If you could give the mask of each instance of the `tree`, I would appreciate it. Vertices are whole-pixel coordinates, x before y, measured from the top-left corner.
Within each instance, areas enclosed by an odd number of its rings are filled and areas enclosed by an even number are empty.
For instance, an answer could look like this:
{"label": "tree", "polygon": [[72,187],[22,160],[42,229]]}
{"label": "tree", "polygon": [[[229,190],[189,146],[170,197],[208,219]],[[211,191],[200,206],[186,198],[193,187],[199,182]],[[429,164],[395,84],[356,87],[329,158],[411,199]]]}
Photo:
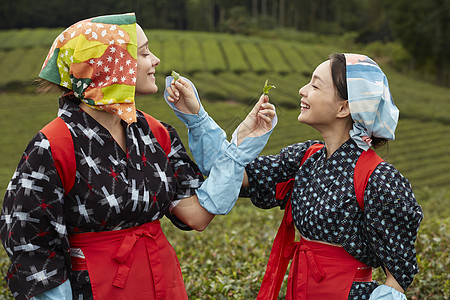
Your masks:
{"label": "tree", "polygon": [[391,25],[396,38],[401,41],[404,47],[411,55],[414,59],[414,67],[426,71],[435,73],[439,83],[449,85],[450,61],[450,57],[449,53],[450,45],[449,39],[450,33],[450,0],[431,0],[423,1],[397,0],[388,2],[388,13],[390,17]]}

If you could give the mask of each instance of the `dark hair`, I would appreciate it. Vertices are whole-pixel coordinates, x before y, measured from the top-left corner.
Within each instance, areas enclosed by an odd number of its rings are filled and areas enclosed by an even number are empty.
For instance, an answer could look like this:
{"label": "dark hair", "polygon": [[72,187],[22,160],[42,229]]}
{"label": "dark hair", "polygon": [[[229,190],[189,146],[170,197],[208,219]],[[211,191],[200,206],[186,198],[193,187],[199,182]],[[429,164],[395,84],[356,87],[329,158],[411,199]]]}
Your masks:
{"label": "dark hair", "polygon": [[348,100],[348,95],[346,77],[346,62],[344,54],[338,53],[334,53],[329,56],[331,67],[331,72],[334,86],[336,90],[339,97],[344,100]]}
{"label": "dark hair", "polygon": [[[348,93],[346,75],[346,62],[345,55],[341,53],[333,53],[329,56],[331,67],[331,73],[334,86],[339,97],[344,100],[348,100]],[[379,148],[387,144],[387,139],[371,136],[372,142],[372,148]]]}
{"label": "dark hair", "polygon": [[70,92],[70,89],[64,87],[49,81],[41,78],[34,79],[34,83],[36,87],[36,93],[39,94],[60,93],[65,93]]}

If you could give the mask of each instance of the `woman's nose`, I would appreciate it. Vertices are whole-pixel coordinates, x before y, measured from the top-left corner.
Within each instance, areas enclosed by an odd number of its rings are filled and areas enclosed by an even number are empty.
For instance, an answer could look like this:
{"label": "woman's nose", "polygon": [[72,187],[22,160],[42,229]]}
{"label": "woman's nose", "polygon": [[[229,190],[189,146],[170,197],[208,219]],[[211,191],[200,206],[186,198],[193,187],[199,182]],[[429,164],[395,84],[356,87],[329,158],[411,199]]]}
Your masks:
{"label": "woman's nose", "polygon": [[160,60],[157,56],[153,55],[153,60],[152,61],[154,66],[155,66],[159,65],[160,61]]}
{"label": "woman's nose", "polygon": [[305,97],[307,95],[306,90],[307,85],[304,86],[299,89],[299,95],[303,97]]}

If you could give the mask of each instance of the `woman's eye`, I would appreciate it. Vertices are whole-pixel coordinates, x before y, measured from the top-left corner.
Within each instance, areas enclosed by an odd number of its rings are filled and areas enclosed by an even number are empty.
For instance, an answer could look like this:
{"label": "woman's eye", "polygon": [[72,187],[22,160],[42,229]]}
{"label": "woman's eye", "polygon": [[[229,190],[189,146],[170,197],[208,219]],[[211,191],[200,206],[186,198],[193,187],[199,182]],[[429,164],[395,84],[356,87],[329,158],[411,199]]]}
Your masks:
{"label": "woman's eye", "polygon": [[319,89],[318,88],[316,85],[313,85],[311,86],[315,89]]}

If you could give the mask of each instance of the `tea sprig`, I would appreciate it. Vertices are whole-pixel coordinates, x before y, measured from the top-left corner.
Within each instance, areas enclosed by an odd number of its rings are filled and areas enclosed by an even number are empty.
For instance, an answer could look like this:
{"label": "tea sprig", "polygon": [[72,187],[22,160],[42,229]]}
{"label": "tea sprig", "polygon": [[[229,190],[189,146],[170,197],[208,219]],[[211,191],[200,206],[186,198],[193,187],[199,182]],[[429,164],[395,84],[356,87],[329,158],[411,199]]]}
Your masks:
{"label": "tea sprig", "polygon": [[275,88],[277,88],[273,85],[268,85],[268,78],[265,82],[263,90],[263,92],[266,96],[268,94],[270,89]]}
{"label": "tea sprig", "polygon": [[174,77],[175,81],[179,79],[180,77],[180,75],[175,71],[173,69],[171,75]]}

